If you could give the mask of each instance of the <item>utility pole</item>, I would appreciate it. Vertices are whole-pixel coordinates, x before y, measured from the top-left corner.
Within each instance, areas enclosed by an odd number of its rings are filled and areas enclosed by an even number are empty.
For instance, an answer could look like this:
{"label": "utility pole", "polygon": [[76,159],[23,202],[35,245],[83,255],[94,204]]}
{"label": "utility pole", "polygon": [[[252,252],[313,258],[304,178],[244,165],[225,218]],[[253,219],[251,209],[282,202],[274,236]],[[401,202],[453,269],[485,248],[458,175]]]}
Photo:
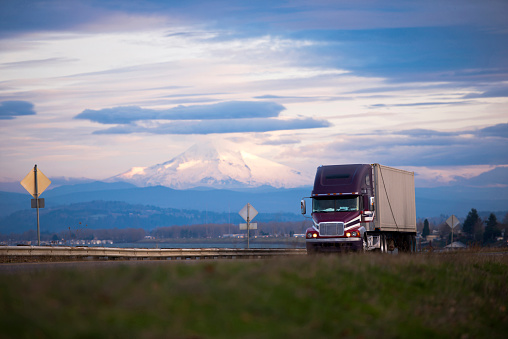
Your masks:
{"label": "utility pole", "polygon": [[38,242],[38,246],[40,246],[40,231],[39,204],[38,182],[37,179],[37,166],[35,163],[34,170],[34,178],[35,186],[34,190],[35,190],[34,196],[36,201],[36,205],[37,223],[37,232]]}

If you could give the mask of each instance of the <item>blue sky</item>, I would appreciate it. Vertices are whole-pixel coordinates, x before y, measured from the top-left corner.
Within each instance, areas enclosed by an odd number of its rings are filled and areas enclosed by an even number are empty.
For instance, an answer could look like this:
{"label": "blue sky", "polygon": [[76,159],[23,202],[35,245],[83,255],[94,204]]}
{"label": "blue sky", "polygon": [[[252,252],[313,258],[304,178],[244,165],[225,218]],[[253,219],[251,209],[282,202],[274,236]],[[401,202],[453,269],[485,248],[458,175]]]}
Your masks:
{"label": "blue sky", "polygon": [[0,1],[0,180],[21,180],[35,163],[50,177],[64,176],[104,179],[137,166],[149,166],[167,161],[196,143],[211,143],[242,150],[288,165],[312,176],[318,164],[379,163],[415,171],[419,186],[435,186],[458,182],[498,168],[483,185],[507,186],[508,142],[508,2],[503,0],[351,1],[117,1]]}

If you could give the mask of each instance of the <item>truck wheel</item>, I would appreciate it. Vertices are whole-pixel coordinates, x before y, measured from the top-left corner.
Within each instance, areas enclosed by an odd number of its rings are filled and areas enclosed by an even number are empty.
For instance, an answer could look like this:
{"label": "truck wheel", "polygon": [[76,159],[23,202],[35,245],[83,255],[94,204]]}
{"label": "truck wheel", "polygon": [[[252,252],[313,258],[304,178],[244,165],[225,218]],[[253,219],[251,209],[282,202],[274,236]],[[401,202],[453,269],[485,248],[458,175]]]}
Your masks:
{"label": "truck wheel", "polygon": [[381,253],[387,253],[387,248],[386,235],[382,234],[380,236],[380,247]]}
{"label": "truck wheel", "polygon": [[400,238],[401,246],[399,246],[399,251],[405,253],[411,252],[411,235],[402,235]]}
{"label": "truck wheel", "polygon": [[405,236],[406,244],[405,252],[410,253],[414,252],[413,251],[412,234],[411,236],[410,234]]}

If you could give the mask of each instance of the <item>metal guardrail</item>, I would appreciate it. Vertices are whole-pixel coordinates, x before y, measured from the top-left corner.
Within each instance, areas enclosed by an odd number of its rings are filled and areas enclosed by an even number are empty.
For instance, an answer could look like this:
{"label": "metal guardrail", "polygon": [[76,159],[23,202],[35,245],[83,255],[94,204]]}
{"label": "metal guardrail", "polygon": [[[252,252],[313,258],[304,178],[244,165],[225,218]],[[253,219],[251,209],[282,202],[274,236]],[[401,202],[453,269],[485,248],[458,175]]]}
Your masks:
{"label": "metal guardrail", "polygon": [[132,259],[145,260],[150,259],[155,260],[210,259],[259,259],[263,258],[283,256],[304,255],[308,252],[304,249],[241,249],[219,248],[161,249],[129,248],[87,247],[58,247],[36,246],[0,246],[0,262],[22,261],[25,260],[35,261],[39,260],[43,261],[66,260],[85,260]]}

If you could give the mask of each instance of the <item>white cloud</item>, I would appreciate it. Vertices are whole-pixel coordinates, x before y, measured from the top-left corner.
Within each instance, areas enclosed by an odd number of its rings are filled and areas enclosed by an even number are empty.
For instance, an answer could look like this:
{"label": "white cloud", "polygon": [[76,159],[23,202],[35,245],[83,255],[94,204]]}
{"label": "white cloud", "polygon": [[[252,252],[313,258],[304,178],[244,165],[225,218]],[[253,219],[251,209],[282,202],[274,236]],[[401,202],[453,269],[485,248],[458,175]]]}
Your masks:
{"label": "white cloud", "polygon": [[[71,167],[85,168],[99,178],[101,172],[115,173],[129,167],[149,165],[180,153],[197,139],[205,141],[236,138],[235,147],[255,150],[255,154],[314,170],[318,164],[362,161],[432,167],[445,164],[489,166],[501,163],[506,154],[500,124],[506,123],[506,67],[497,61],[504,52],[506,36],[505,2],[454,1],[444,3],[437,1],[415,3],[391,1],[374,5],[370,2],[353,1],[341,4],[327,1],[280,3],[257,3],[217,6],[204,2],[190,10],[184,2],[177,8],[171,3],[152,3],[154,11],[125,0],[121,9],[112,5],[91,7],[80,1],[72,2],[69,10],[54,6],[53,2],[34,2],[34,12],[15,10],[0,34],[0,96],[3,101],[26,101],[37,106],[37,116],[5,120],[0,133],[1,175],[13,175],[44,153],[51,158],[55,171],[72,171]],[[202,106],[235,101],[249,101],[254,99],[260,102],[269,101],[285,106],[284,114],[268,116],[247,128],[246,121],[232,120],[229,126],[202,118],[190,121],[136,120],[160,118],[161,111],[170,112],[175,105]],[[105,122],[105,108],[142,107],[126,124],[109,130],[131,134],[91,134],[98,129],[96,122]],[[86,108],[96,117],[90,121],[71,119]],[[207,136],[196,134],[156,134],[178,132],[182,128],[187,133],[215,133]],[[334,30],[353,27],[373,29],[348,31]],[[495,125],[476,135],[473,130]],[[45,20],[38,20],[36,13],[46,13]],[[456,135],[456,131],[470,131],[469,135]],[[402,30],[376,30],[396,27]],[[120,123],[117,115],[111,122]],[[466,25],[457,29],[452,24]],[[408,45],[407,36],[414,40]]]}
{"label": "white cloud", "polygon": [[181,105],[163,110],[144,109],[136,106],[117,107],[99,110],[86,110],[74,117],[76,119],[84,119],[105,124],[125,124],[142,120],[208,120],[227,119],[266,118],[279,116],[280,112],[286,109],[285,107],[274,102],[229,101],[205,105],[195,105],[185,106]]}
{"label": "white cloud", "polygon": [[284,130],[311,129],[329,127],[330,123],[324,120],[318,120],[310,118],[302,119],[244,118],[243,119],[195,120],[174,121],[169,123],[143,124],[137,124],[121,125],[103,130],[94,131],[94,134],[126,134],[137,133],[168,134],[176,135],[183,134],[218,134],[241,133],[264,132]]}

